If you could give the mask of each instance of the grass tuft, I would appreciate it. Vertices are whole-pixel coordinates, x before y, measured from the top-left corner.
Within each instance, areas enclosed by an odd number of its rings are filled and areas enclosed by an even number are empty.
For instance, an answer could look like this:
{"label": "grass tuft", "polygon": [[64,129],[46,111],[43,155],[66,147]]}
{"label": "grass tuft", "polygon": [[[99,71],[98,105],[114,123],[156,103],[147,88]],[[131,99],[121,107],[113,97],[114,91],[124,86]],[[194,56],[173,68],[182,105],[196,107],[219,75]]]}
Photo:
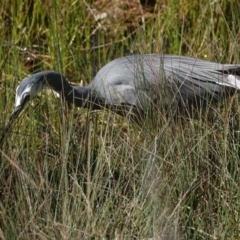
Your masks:
{"label": "grass tuft", "polygon": [[[216,111],[207,110],[199,117],[187,120],[183,117],[177,120],[165,115],[161,108],[151,115],[152,121],[146,120],[141,127],[107,110],[91,112],[83,109],[69,108],[52,95],[43,92],[24,112],[15,124],[1,150],[0,177],[0,239],[7,239],[240,239],[240,191],[239,187],[240,155],[239,115],[238,96],[234,97],[216,107]],[[239,63],[239,1],[189,1],[183,0],[157,1],[154,8],[142,6],[138,0],[128,4],[124,1],[112,1],[110,5],[105,1],[68,1],[64,0],[46,1],[3,1],[0,10],[1,31],[0,62],[0,108],[1,112],[0,129],[4,129],[5,124],[14,106],[14,92],[20,81],[27,75],[38,71],[50,69],[61,72],[73,83],[86,85],[90,83],[97,71],[110,60],[125,55],[135,53],[164,53],[179,54],[226,63]]]}

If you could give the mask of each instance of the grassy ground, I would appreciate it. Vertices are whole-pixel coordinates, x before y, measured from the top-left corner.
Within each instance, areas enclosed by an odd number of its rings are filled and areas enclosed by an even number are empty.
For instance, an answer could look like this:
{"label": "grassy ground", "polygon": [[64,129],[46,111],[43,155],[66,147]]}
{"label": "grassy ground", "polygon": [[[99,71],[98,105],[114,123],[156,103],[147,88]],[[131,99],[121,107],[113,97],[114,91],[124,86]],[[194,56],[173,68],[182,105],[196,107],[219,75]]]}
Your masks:
{"label": "grassy ground", "polygon": [[[51,94],[44,92],[23,113],[7,138],[1,150],[0,177],[0,239],[190,239],[240,239],[240,185],[239,178],[240,164],[239,127],[240,113],[237,96],[222,103],[218,108],[221,113],[206,112],[200,119],[174,121],[163,116],[160,110],[156,113],[154,123],[146,121],[141,128],[112,113],[105,111],[90,112],[82,109],[67,109]],[[153,10],[147,10],[136,1],[132,4],[116,4],[120,1],[105,2],[56,0],[52,1],[9,1],[3,0],[0,6],[0,72],[1,76],[0,85],[0,130],[3,129],[14,105],[14,95],[17,85],[26,75],[42,70],[50,69],[61,72],[72,82],[88,84],[98,69],[112,59],[131,53],[164,53],[179,54],[226,63],[239,63],[240,15],[240,3],[236,1],[180,0],[158,1]]]}

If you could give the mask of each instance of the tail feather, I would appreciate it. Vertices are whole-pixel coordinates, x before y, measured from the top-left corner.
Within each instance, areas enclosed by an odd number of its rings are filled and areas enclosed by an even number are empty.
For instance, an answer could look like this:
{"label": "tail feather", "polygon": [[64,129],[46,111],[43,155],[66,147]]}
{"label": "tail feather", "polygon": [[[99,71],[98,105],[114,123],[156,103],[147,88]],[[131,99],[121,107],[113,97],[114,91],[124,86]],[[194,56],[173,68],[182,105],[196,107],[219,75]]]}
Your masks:
{"label": "tail feather", "polygon": [[231,66],[227,67],[225,65],[223,70],[217,70],[222,73],[231,75],[240,76],[240,66],[238,65],[234,66],[236,65],[229,65]]}

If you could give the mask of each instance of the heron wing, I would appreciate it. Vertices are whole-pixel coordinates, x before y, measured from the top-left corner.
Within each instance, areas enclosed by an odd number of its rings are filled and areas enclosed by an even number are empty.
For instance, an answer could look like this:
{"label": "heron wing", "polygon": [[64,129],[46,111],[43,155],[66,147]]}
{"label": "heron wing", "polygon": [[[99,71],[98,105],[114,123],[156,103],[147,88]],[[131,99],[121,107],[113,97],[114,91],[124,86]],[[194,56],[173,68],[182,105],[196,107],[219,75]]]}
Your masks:
{"label": "heron wing", "polygon": [[227,88],[240,89],[240,77],[235,74],[240,72],[240,65],[225,65],[187,57],[170,55],[148,54],[146,55],[133,55],[116,59],[104,66],[97,74],[92,84],[93,88],[100,98],[111,104],[125,104],[134,105],[142,107],[146,104],[157,99],[164,103],[169,104],[177,99],[178,102],[194,101],[209,96],[214,100],[218,100],[220,94]]}

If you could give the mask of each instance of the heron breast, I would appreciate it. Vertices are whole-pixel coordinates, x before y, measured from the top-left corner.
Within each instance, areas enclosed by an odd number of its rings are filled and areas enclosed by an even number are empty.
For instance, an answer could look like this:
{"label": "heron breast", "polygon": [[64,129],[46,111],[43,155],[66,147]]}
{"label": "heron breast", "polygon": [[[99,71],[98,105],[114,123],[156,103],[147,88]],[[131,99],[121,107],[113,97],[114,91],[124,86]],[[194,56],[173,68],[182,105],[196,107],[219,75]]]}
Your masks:
{"label": "heron breast", "polygon": [[108,101],[109,101],[113,104],[120,104],[125,103],[133,105],[135,104],[136,98],[135,90],[132,86],[124,85],[120,82],[119,83],[119,84],[113,86],[109,86],[107,95],[108,97]]}

